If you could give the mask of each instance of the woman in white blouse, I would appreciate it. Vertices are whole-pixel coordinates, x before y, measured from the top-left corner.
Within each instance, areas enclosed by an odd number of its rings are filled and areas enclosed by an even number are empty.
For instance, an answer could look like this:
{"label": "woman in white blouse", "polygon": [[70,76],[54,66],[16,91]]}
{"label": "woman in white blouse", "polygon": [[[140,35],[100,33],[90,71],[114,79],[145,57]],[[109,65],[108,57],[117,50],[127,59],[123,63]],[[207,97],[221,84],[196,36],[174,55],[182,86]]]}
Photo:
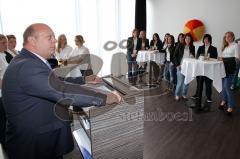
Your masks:
{"label": "woman in white blouse", "polygon": [[75,43],[76,47],[72,52],[70,58],[68,58],[65,62],[65,64],[77,64],[78,66],[70,72],[70,76],[72,77],[76,77],[80,75],[84,76],[88,76],[93,74],[93,72],[91,68],[91,64],[90,55],[89,49],[83,45],[85,43],[84,39],[82,35],[76,35],[75,38]]}
{"label": "woman in white blouse", "polygon": [[69,58],[72,51],[73,50],[71,46],[68,45],[66,36],[64,35],[66,34],[63,34],[59,35],[57,42],[57,47],[55,57],[56,55],[57,60],[61,61],[64,60],[68,59]]}
{"label": "woman in white blouse", "polygon": [[6,50],[7,50],[7,39],[4,35],[0,34],[0,142],[4,147],[5,145],[5,136],[6,120],[5,113],[2,102],[2,96],[1,92],[2,84],[3,74],[4,76],[5,71],[7,68],[8,64],[5,57],[7,55],[3,52]]}
{"label": "woman in white blouse", "polygon": [[235,102],[233,92],[230,88],[233,80],[236,69],[236,61],[239,60],[238,47],[237,43],[234,42],[235,38],[234,33],[230,31],[228,32],[226,32],[223,39],[222,52],[220,55],[220,59],[222,59],[224,64],[226,75],[225,79],[224,77],[223,80],[223,88],[221,94],[221,100],[222,100],[219,106],[220,111],[221,110],[223,110],[224,106],[227,106],[227,114],[230,115],[232,114],[233,108],[235,106]]}

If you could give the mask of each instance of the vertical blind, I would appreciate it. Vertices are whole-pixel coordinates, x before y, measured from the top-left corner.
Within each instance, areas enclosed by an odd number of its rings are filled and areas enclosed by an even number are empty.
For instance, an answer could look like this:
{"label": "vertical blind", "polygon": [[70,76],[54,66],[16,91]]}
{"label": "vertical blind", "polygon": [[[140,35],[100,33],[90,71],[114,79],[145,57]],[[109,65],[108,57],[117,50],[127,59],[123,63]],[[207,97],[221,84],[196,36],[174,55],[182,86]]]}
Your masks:
{"label": "vertical blind", "polygon": [[[19,51],[22,47],[22,35],[25,28],[29,25],[33,23],[39,22],[48,24],[54,31],[56,36],[63,33],[67,35],[68,42],[73,48],[75,47],[74,40],[74,35],[81,34],[85,39],[85,44],[89,49],[91,53],[100,56],[104,62],[100,76],[101,75],[105,75],[110,73],[111,58],[113,54],[121,52],[125,53],[127,50],[119,48],[119,42],[131,35],[131,32],[134,27],[135,0],[50,0],[0,0],[0,30],[4,34],[14,34],[17,38],[17,48]],[[114,41],[117,45],[113,50],[106,50],[102,47],[109,41]]]}

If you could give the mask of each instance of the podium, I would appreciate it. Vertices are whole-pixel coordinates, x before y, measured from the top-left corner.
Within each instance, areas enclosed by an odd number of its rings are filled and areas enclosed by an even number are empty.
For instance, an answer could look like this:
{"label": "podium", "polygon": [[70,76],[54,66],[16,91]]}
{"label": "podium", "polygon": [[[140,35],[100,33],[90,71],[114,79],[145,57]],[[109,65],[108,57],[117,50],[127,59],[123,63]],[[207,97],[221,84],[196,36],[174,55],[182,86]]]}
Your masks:
{"label": "podium", "polygon": [[100,107],[89,107],[83,108],[83,112],[81,115],[77,115],[77,119],[80,123],[80,127],[73,131],[73,135],[78,145],[82,155],[84,159],[108,159],[131,158],[135,158],[139,159],[143,158],[143,152],[144,142],[143,138],[144,132],[144,99],[143,92],[135,87],[129,85],[120,79],[112,76],[107,76],[102,78],[105,83],[92,86],[102,91],[110,91],[115,90],[120,93],[124,100],[122,103],[113,105],[108,105]]}

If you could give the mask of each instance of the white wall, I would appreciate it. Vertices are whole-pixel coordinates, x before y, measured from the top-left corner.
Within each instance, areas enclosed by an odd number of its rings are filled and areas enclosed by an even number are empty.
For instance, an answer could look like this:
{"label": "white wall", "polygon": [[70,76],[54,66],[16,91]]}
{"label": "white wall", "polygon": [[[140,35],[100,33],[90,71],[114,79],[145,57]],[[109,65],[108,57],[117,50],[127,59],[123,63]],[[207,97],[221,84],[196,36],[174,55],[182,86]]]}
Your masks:
{"label": "white wall", "polygon": [[[223,36],[226,31],[232,31],[235,33],[235,37],[238,38],[240,37],[240,22],[239,18],[240,12],[240,0],[147,0],[147,29],[148,37],[151,38],[153,33],[158,32],[162,40],[166,32],[168,32],[173,35],[174,35],[176,40],[178,34],[183,31],[184,24],[191,19],[199,19],[205,24],[206,32],[211,34],[213,38],[213,44],[219,49],[221,48],[222,40]],[[194,46],[198,46],[202,43],[198,42]]]}

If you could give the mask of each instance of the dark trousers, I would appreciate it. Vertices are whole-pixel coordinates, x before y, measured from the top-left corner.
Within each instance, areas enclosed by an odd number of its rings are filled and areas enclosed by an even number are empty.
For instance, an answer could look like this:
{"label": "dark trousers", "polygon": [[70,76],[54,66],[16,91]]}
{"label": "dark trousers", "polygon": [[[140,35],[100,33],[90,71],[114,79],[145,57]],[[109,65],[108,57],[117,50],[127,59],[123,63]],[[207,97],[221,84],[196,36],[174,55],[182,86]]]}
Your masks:
{"label": "dark trousers", "polygon": [[18,136],[13,139],[11,139],[7,140],[7,152],[9,159],[62,159],[62,155],[72,151],[74,146],[71,132],[67,132],[70,131],[70,127],[64,127],[58,129],[47,132],[41,133],[26,131],[21,132],[21,135],[15,134]]}
{"label": "dark trousers", "polygon": [[232,81],[232,85],[235,89],[237,83],[239,71],[240,69],[240,61],[236,61],[236,68],[233,80]]}
{"label": "dark trousers", "polygon": [[1,142],[4,146],[5,142],[5,137],[6,123],[6,118],[4,109],[2,101],[2,98],[0,98],[0,144]]}
{"label": "dark trousers", "polygon": [[128,52],[127,56],[128,66],[128,77],[131,78],[136,78],[137,77],[138,65],[136,61],[136,57],[132,57],[130,52],[129,54]]}
{"label": "dark trousers", "polygon": [[158,79],[160,74],[160,70],[159,66],[156,62],[152,61],[149,63],[152,65],[154,77],[157,81]]}
{"label": "dark trousers", "polygon": [[212,90],[212,80],[205,76],[198,76],[196,77],[197,81],[197,89],[195,95],[198,96],[202,96],[203,86],[204,81],[205,83],[206,91],[206,95],[207,99],[211,100]]}

